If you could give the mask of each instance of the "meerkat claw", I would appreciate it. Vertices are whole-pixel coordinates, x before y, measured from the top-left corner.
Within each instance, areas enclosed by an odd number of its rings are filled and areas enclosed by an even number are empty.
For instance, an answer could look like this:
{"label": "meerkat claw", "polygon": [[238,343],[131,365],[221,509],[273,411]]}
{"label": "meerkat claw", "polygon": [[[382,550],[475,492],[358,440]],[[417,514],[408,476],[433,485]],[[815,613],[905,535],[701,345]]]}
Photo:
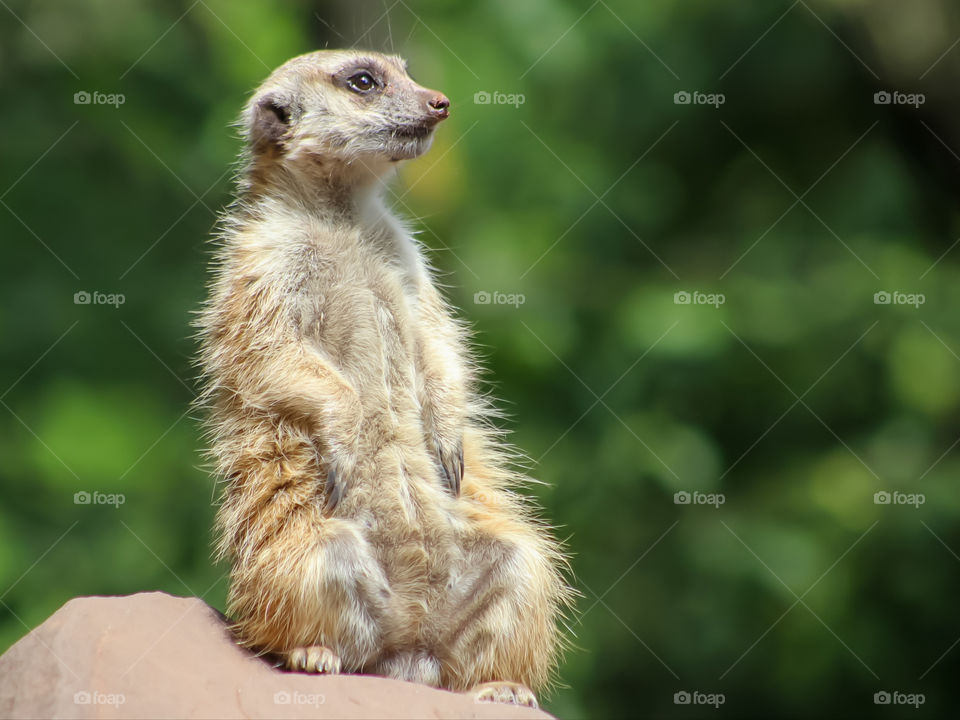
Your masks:
{"label": "meerkat claw", "polygon": [[533,692],[520,683],[500,681],[477,684],[470,692],[476,702],[493,702],[511,704],[531,707],[537,709],[539,705]]}
{"label": "meerkat claw", "polygon": [[310,673],[325,674],[339,674],[341,667],[341,662],[339,656],[329,649],[322,646],[308,646],[294,649],[287,654],[285,665],[288,670]]}
{"label": "meerkat claw", "polygon": [[457,489],[459,494],[464,474],[465,467],[463,445],[462,447],[462,442],[458,445],[457,462]]}
{"label": "meerkat claw", "polygon": [[325,483],[325,493],[326,497],[325,506],[326,511],[330,512],[336,507],[340,500],[342,495],[342,484],[337,482],[337,474],[335,469],[331,465]]}
{"label": "meerkat claw", "polygon": [[443,449],[438,449],[438,456],[447,486],[451,493],[455,497],[459,497],[462,481],[464,469],[463,450],[462,443],[457,443],[456,447],[452,453],[446,453]]}

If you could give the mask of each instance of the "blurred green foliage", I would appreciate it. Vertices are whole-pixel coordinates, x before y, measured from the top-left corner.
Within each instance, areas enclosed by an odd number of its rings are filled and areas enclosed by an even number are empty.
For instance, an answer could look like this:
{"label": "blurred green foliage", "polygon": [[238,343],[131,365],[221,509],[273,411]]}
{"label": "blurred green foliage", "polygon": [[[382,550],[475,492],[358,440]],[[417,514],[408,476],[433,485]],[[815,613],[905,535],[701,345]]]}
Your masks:
{"label": "blurred green foliage", "polygon": [[[582,599],[570,623],[577,635],[547,708],[562,717],[659,716],[799,717],[874,714],[876,691],[924,692],[923,714],[944,715],[956,702],[960,528],[958,425],[960,418],[960,217],[958,213],[958,9],[946,0],[768,3],[493,0],[486,2],[149,2],[4,0],[0,13],[2,288],[0,292],[0,650],[74,596],[160,589],[224,606],[225,577],[208,559],[215,487],[203,470],[197,424],[187,411],[193,392],[189,319],[204,295],[209,232],[228,195],[237,141],[228,127],[248,94],[273,67],[301,51],[354,44],[403,53],[419,82],[449,94],[454,108],[429,155],[402,170],[397,210],[414,219],[457,305],[474,326],[514,439],[549,486],[532,488],[569,546]],[[722,708],[674,704],[677,691],[725,694]],[[874,492],[923,493],[921,507],[874,504]],[[877,91],[924,93],[923,105],[874,104]],[[675,505],[675,492],[723,493],[723,505]],[[124,294],[123,305],[74,304],[77,291]],[[81,491],[124,495],[120,507],[74,504]],[[674,103],[680,91],[724,94],[722,106]],[[74,104],[79,91],[124,95],[122,105]],[[874,303],[879,291],[923,294],[923,305]],[[482,291],[523,294],[519,306],[474,302]],[[723,295],[719,306],[675,302],[678,291]],[[516,105],[474,102],[477,92],[523,94]]]}

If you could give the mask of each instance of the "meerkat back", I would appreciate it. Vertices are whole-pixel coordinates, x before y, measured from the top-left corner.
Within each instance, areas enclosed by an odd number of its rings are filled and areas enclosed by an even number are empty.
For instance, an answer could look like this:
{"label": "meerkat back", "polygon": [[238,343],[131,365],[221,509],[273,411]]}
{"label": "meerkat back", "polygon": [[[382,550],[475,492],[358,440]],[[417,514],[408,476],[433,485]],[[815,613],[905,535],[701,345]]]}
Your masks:
{"label": "meerkat back", "polygon": [[315,673],[356,672],[378,674],[476,694],[479,699],[537,705],[534,693],[552,678],[562,640],[557,625],[573,594],[563,579],[564,559],[557,543],[514,487],[519,482],[477,384],[466,331],[439,293],[420,247],[381,201],[382,188],[396,166],[429,150],[435,127],[449,115],[449,99],[410,80],[403,59],[369,52],[324,51],[293,58],[275,71],[251,98],[240,119],[245,142],[237,197],[222,219],[209,297],[198,321],[210,454],[225,487],[217,519],[217,556],[232,563],[228,609],[238,641],[291,670]]}

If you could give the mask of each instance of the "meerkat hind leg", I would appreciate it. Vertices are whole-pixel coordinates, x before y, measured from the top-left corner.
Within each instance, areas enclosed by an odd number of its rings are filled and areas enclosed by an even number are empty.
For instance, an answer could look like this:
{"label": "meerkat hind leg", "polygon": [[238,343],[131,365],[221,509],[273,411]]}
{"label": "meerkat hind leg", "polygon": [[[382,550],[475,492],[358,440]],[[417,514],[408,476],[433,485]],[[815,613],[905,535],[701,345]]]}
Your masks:
{"label": "meerkat hind leg", "polygon": [[298,647],[286,653],[284,664],[288,670],[321,674],[339,674],[341,669],[341,661],[338,655],[324,646],[314,645],[315,646]]}
{"label": "meerkat hind leg", "polygon": [[531,707],[535,709],[539,707],[534,693],[527,687],[519,683],[503,681],[496,681],[482,683],[475,686],[468,692],[477,702],[494,702],[512,704]]}

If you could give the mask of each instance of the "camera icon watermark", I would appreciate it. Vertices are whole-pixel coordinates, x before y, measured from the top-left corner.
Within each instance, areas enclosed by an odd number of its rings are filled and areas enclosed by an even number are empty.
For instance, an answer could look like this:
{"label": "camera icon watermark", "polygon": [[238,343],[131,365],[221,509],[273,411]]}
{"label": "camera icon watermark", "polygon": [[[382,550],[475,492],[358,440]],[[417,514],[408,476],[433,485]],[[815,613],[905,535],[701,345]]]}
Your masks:
{"label": "camera icon watermark", "polygon": [[874,494],[873,499],[874,504],[879,505],[908,505],[917,508],[925,503],[926,499],[924,493],[906,493],[898,491],[879,491]]}
{"label": "camera icon watermark", "polygon": [[717,708],[725,703],[725,695],[722,693],[707,693],[696,691],[679,691],[673,694],[673,701],[675,705],[708,705]]}
{"label": "camera icon watermark", "polygon": [[77,305],[111,305],[117,308],[125,303],[125,295],[120,293],[104,293],[97,291],[90,292],[83,290],[76,292],[73,296],[73,302]]}
{"label": "camera icon watermark", "polygon": [[505,293],[497,291],[488,291],[482,290],[474,293],[474,303],[478,305],[511,305],[516,308],[525,303],[525,295],[518,293]]}
{"label": "camera icon watermark", "polygon": [[91,492],[85,491],[79,491],[73,495],[74,504],[79,505],[111,505],[117,508],[125,503],[125,495],[120,493],[112,494],[103,493],[96,491]]}
{"label": "camera icon watermark", "polygon": [[679,505],[710,505],[717,509],[726,502],[725,494],[719,493],[705,493],[697,491],[680,491],[674,494],[674,504]]}
{"label": "camera icon watermark", "polygon": [[118,93],[105,93],[97,91],[91,91],[82,90],[75,93],[73,97],[74,104],[79,105],[111,105],[117,108],[125,103],[125,95]]}
{"label": "camera icon watermark", "polygon": [[726,303],[725,295],[721,293],[705,293],[698,291],[676,291],[673,300],[675,305],[710,305],[716,308]]}
{"label": "camera icon watermark", "polygon": [[926,302],[925,294],[919,293],[908,293],[896,291],[879,291],[874,294],[873,299],[874,304],[879,305],[909,305],[917,309]]}
{"label": "camera icon watermark", "polygon": [[873,100],[874,104],[879,105],[906,105],[914,107],[916,109],[925,103],[925,95],[922,93],[906,93],[899,91],[888,91],[884,90],[874,93]]}
{"label": "camera icon watermark", "polygon": [[895,690],[893,691],[880,691],[875,693],[873,697],[873,701],[875,705],[907,705],[912,706],[917,709],[926,702],[924,693],[906,693]]}
{"label": "camera icon watermark", "polygon": [[473,99],[474,104],[481,105],[511,105],[516,108],[525,103],[525,95],[521,93],[505,93],[498,91],[489,92],[481,90],[475,93]]}
{"label": "camera icon watermark", "polygon": [[674,94],[673,99],[674,104],[679,105],[710,105],[717,109],[725,103],[725,95],[721,93],[705,93],[698,91],[679,91]]}

